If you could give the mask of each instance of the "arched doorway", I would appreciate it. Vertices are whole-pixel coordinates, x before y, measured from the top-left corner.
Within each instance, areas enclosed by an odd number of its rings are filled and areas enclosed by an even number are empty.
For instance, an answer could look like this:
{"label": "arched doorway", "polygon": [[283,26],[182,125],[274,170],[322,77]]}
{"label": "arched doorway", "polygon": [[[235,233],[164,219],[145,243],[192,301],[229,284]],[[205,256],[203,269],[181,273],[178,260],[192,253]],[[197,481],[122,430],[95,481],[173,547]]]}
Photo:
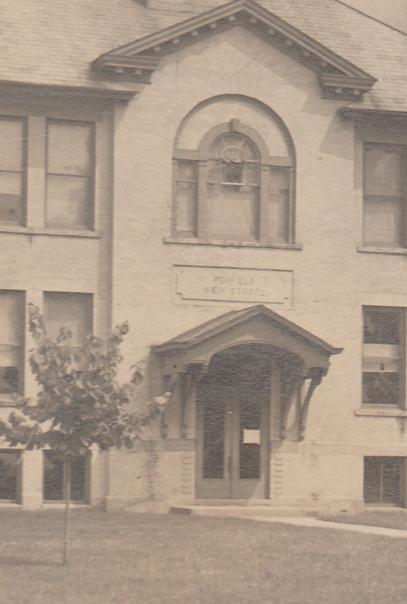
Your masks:
{"label": "arched doorway", "polygon": [[210,362],[207,374],[200,384],[197,393],[197,498],[205,498],[262,499],[268,496],[269,436],[269,420],[271,393],[272,358],[271,351],[264,347],[246,345],[236,347],[215,355]]}

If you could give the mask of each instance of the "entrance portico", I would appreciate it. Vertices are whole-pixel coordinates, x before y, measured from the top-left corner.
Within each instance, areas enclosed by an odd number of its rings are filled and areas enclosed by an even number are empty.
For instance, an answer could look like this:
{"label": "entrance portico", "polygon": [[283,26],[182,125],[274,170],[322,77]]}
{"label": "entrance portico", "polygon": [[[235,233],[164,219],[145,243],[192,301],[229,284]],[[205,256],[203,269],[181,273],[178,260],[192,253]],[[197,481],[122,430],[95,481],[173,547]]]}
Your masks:
{"label": "entrance portico", "polygon": [[[330,355],[341,353],[340,348],[335,348],[264,306],[255,306],[244,310],[229,312],[153,349],[158,356],[165,390],[173,389],[173,405],[178,406],[179,438],[193,442],[196,463],[195,474],[195,499],[218,499],[263,500],[274,496],[270,480],[272,444],[304,440],[308,411],[313,392],[328,371]],[[165,440],[168,430],[169,416],[163,416],[162,436]]]}

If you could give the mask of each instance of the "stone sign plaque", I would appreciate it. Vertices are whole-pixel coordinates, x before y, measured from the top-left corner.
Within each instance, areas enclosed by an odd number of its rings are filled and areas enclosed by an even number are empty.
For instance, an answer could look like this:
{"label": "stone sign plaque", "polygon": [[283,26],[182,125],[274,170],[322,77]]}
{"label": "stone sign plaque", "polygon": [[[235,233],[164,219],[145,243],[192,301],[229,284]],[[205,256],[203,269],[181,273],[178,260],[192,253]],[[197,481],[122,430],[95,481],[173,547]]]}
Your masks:
{"label": "stone sign plaque", "polygon": [[222,267],[196,266],[175,266],[176,274],[176,293],[183,300],[212,301],[256,303],[275,304],[290,307],[292,298],[292,271],[268,269],[249,269]]}

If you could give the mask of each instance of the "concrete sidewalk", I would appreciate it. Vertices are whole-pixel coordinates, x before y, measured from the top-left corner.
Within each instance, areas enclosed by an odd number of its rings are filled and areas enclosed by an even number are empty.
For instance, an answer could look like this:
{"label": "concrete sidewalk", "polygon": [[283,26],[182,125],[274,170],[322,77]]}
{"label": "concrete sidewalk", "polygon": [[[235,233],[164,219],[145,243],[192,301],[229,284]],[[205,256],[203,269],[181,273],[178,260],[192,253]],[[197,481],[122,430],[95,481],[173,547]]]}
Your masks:
{"label": "concrete sidewalk", "polygon": [[360,533],[365,534],[369,534],[381,536],[386,536],[394,538],[403,538],[407,539],[407,530],[396,529],[379,527],[364,525],[349,524],[319,520],[315,518],[307,517],[260,517],[253,518],[253,520],[260,521],[278,523],[296,526],[300,526],[312,528],[334,529]]}

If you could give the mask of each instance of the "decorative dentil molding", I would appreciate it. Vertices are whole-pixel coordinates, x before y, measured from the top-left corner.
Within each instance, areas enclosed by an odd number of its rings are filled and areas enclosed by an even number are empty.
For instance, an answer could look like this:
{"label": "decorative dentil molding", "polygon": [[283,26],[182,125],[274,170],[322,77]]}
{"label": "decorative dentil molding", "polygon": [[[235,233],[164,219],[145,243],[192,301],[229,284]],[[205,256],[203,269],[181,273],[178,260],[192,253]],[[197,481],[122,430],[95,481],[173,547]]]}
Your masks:
{"label": "decorative dentil molding", "polygon": [[323,94],[337,98],[358,99],[375,84],[376,79],[350,62],[264,8],[252,0],[235,0],[222,6],[193,17],[103,54],[92,63],[92,69],[96,76],[106,79],[127,80],[149,83],[153,73],[157,68],[162,57],[194,42],[238,26],[246,28],[304,64],[318,74],[318,78]]}

